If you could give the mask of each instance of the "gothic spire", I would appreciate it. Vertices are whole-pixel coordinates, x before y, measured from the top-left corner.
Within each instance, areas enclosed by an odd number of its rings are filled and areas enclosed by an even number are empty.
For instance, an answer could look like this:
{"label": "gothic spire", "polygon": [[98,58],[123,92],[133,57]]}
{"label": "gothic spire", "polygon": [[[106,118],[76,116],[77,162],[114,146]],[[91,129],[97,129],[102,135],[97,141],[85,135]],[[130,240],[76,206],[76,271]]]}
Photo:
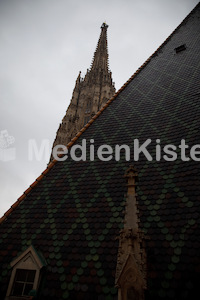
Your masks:
{"label": "gothic spire", "polygon": [[94,55],[90,70],[88,75],[89,80],[93,82],[93,83],[108,82],[111,76],[111,72],[109,72],[108,63],[108,58],[107,39],[107,31],[108,25],[104,22],[101,27],[101,31],[100,35]]}
{"label": "gothic spire", "polygon": [[[108,61],[107,38],[107,31],[108,25],[104,22],[101,27],[101,32],[93,59],[91,67],[87,72],[84,78],[81,78],[81,71],[77,77],[70,104],[67,109],[66,113],[60,125],[55,138],[52,149],[58,145],[66,145],[77,133],[105,104],[113,95],[115,91],[114,83],[112,81],[112,74],[108,68]],[[51,160],[53,157],[51,154]]]}

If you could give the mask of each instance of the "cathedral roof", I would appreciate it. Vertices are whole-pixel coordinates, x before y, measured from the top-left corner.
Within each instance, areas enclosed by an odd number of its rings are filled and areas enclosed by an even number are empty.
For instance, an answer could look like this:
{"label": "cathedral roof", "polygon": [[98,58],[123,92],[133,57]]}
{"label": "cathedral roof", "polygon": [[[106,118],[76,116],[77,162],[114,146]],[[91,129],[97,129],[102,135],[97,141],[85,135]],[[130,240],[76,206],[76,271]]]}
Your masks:
{"label": "cathedral roof", "polygon": [[[147,148],[154,160],[149,161],[142,153],[137,161],[131,151],[131,161],[126,161],[124,156],[119,160],[102,161],[97,158],[92,161],[74,161],[69,157],[64,161],[53,161],[36,181],[1,219],[0,235],[1,294],[5,294],[11,269],[10,262],[24,251],[31,245],[44,256],[47,265],[45,276],[41,291],[42,299],[117,299],[117,290],[114,286],[118,247],[117,237],[123,226],[125,205],[126,181],[123,175],[131,163],[138,171],[137,195],[139,219],[139,226],[146,236],[147,268],[147,286],[146,299],[182,299],[195,298],[199,288],[200,260],[199,254],[200,242],[200,183],[199,178],[200,164],[192,158],[190,148],[199,143],[200,137],[199,131],[200,125],[199,87],[200,35],[199,28],[200,4],[190,14],[105,106],[67,146],[80,145],[85,138],[87,142],[87,154],[93,138],[95,150],[105,143],[115,149],[116,144],[128,146],[134,150],[134,139],[138,139],[141,144],[151,138],[151,142]],[[161,159],[156,161],[156,150],[170,144],[176,146],[178,159],[166,162],[161,152]],[[185,156],[190,160],[181,158],[179,145],[183,138],[188,146]]]}

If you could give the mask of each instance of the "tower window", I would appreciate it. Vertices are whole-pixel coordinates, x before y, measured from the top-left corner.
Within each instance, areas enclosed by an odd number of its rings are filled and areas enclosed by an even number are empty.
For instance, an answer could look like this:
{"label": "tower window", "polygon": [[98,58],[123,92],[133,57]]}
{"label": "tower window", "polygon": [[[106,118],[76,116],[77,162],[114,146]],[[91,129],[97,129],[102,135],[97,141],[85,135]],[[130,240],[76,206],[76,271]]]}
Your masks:
{"label": "tower window", "polygon": [[182,51],[186,50],[186,45],[184,44],[182,45],[181,45],[178,47],[177,47],[174,49],[176,53],[178,53]]}
{"label": "tower window", "polygon": [[12,290],[12,293],[10,293],[14,296],[25,296],[29,295],[29,293],[33,288],[35,278],[36,270],[29,270],[21,269],[17,269],[16,272]]}

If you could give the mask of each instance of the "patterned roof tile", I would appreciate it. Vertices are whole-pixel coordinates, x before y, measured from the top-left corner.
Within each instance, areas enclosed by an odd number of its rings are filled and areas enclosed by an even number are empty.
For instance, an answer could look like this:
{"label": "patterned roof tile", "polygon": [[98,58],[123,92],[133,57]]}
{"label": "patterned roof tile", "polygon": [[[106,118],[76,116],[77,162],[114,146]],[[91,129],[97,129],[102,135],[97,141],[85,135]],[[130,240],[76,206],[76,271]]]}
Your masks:
{"label": "patterned roof tile", "polygon": [[[145,299],[192,299],[197,294],[200,268],[200,259],[199,255],[200,237],[199,221],[200,217],[199,162],[192,160],[183,162],[180,157],[175,161],[155,160],[156,139],[160,139],[160,145],[173,144],[178,146],[182,138],[191,146],[199,143],[200,112],[199,65],[199,22],[200,6],[198,5],[173,33],[128,81],[93,119],[80,132],[68,145],[80,144],[83,139],[94,139],[95,149],[104,143],[113,147],[117,144],[126,144],[133,148],[134,139],[138,138],[141,143],[151,137],[152,143],[147,147],[154,160],[149,162],[143,155],[136,162],[131,151],[131,159],[138,171],[137,197],[140,220],[139,225],[147,237],[146,241],[148,286]],[[127,189],[124,174],[130,163],[123,158],[119,161],[112,160],[105,162],[98,160],[76,162],[69,158],[62,162],[53,161],[48,167],[25,192],[2,218],[0,229],[0,272],[1,293],[4,297],[11,272],[10,262],[31,245],[44,256],[47,263],[45,278],[39,293],[41,299],[101,299],[117,299],[117,290],[114,286],[118,247],[117,237],[124,224],[125,194]],[[179,47],[183,40],[187,49],[176,54],[175,48]],[[191,154],[186,150],[186,155]]]}

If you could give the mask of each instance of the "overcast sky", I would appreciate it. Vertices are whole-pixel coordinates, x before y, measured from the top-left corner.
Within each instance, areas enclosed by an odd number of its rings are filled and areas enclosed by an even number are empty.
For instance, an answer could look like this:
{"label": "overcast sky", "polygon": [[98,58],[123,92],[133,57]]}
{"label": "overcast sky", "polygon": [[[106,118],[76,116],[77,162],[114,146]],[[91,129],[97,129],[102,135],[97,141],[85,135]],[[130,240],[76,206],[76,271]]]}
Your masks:
{"label": "overcast sky", "polygon": [[44,157],[40,162],[34,158],[31,162],[28,153],[30,139],[34,139],[39,147],[44,139],[48,141],[51,148],[56,132],[70,101],[76,78],[81,69],[82,77],[90,66],[100,33],[100,25],[106,21],[109,26],[108,31],[108,45],[110,67],[117,91],[129,78],[160,45],[180,23],[197,4],[199,0],[83,0],[0,0],[0,137],[0,216],[2,216],[5,212],[41,173],[46,168],[47,162]]}

